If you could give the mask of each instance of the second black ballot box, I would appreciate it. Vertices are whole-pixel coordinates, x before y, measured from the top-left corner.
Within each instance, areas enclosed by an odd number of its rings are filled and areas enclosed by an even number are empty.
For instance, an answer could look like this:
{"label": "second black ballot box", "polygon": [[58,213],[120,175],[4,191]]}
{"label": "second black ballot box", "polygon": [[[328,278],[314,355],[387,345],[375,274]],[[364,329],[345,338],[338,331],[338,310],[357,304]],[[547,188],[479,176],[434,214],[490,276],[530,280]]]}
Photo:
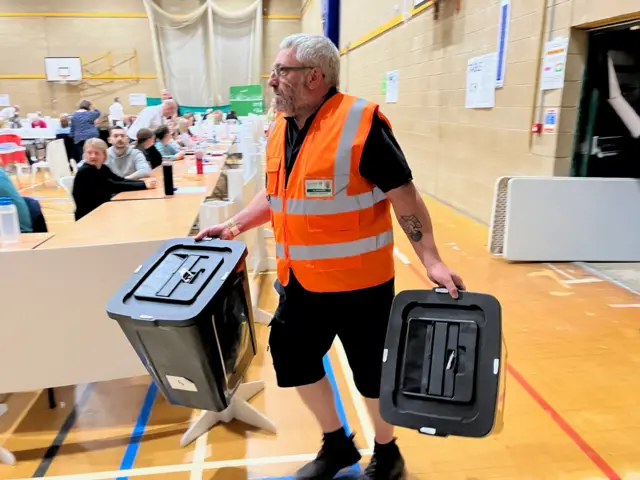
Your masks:
{"label": "second black ballot box", "polygon": [[504,395],[504,372],[506,368],[506,352],[502,345],[501,308],[499,302],[490,295],[461,291],[458,299],[453,299],[444,288],[430,290],[403,291],[396,296],[393,303],[384,351],[380,404],[381,416],[391,424],[416,430],[424,434],[442,436],[483,437],[501,430]]}

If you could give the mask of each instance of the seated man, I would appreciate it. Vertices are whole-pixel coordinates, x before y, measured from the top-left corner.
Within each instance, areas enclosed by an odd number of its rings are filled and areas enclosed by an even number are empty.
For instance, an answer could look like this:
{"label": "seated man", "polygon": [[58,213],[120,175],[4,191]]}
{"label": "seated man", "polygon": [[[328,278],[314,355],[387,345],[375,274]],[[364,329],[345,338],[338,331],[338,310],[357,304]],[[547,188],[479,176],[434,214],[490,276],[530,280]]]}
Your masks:
{"label": "seated man", "polygon": [[128,180],[113,173],[105,163],[107,155],[107,146],[105,142],[97,138],[91,138],[84,143],[84,154],[85,160],[75,176],[73,188],[73,197],[76,204],[75,218],[78,220],[103,204],[110,201],[115,194],[127,191],[143,190],[147,188],[155,188],[157,182],[153,177],[143,180]]}
{"label": "seated man", "polygon": [[184,154],[178,145],[172,137],[169,127],[166,125],[161,125],[155,132],[156,139],[155,148],[159,151],[163,158],[169,158],[173,160],[180,160],[184,158]]}
{"label": "seated man", "polygon": [[114,174],[129,180],[137,180],[151,176],[151,167],[147,161],[143,153],[132,145],[129,145],[129,139],[123,127],[117,126],[110,127],[109,142],[112,146],[107,150],[107,159],[106,164]]}
{"label": "seated man", "polygon": [[0,197],[6,197],[11,199],[17,210],[20,228],[21,233],[29,233],[33,232],[32,221],[28,206],[24,198],[20,194],[2,167],[0,167]]}

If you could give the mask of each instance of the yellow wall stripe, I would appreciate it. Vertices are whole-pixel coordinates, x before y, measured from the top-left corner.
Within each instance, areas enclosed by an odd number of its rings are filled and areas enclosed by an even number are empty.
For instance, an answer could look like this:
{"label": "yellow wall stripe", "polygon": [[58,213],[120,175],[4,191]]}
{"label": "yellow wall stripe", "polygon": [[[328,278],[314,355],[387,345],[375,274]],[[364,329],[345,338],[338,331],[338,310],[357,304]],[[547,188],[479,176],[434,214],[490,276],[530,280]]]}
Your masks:
{"label": "yellow wall stripe", "polygon": [[[4,17],[8,18],[31,17],[46,17],[69,18],[147,18],[147,14],[143,13],[91,12],[0,12],[0,18]],[[302,15],[295,15],[266,15],[262,18],[270,20],[300,20]]]}
{"label": "yellow wall stripe", "polygon": [[71,18],[147,18],[146,13],[128,13],[106,12],[0,12],[0,17],[48,17]]}
{"label": "yellow wall stripe", "polygon": [[[378,37],[403,23],[404,19],[402,14],[398,14],[388,21],[379,27],[369,32],[358,39],[350,43],[348,48],[343,48],[339,51],[342,55],[363,45]],[[433,5],[433,0],[411,10],[411,17],[418,15],[429,7]]]}
{"label": "yellow wall stripe", "polygon": [[299,20],[302,18],[301,15],[266,15],[262,17],[265,19],[272,20]]}
{"label": "yellow wall stripe", "polygon": [[[83,80],[138,80],[157,79],[157,75],[83,75]],[[33,79],[46,80],[46,75],[42,74],[0,74],[0,80],[16,79],[23,80]]]}

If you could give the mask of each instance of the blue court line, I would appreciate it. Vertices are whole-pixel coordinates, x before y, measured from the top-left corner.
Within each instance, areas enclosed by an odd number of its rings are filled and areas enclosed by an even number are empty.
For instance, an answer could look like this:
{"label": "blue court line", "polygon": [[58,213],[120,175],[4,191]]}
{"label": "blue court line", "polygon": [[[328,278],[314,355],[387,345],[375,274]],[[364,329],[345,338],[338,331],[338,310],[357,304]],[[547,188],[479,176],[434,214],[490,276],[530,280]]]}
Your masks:
{"label": "blue court line", "polygon": [[69,432],[75,423],[77,418],[79,409],[83,407],[90,395],[93,385],[89,384],[85,389],[77,402],[71,410],[53,441],[45,453],[33,476],[35,478],[44,477],[54,459],[57,455]]}
{"label": "blue court line", "polygon": [[[333,368],[330,359],[328,352],[323,359],[324,368],[328,379],[332,387],[336,408],[340,421],[344,427],[347,436],[351,435],[351,430],[349,426],[348,421],[336,380]],[[350,466],[343,474],[355,475],[359,475],[362,471],[358,462],[357,464]]]}
{"label": "blue court line", "polygon": [[[140,444],[142,438],[148,421],[150,417],[151,411],[157,395],[158,389],[153,379],[149,386],[141,407],[135,426],[133,430],[126,450],[120,466],[120,470],[128,470],[132,468],[136,458]],[[118,477],[118,480],[125,480],[129,477]]]}

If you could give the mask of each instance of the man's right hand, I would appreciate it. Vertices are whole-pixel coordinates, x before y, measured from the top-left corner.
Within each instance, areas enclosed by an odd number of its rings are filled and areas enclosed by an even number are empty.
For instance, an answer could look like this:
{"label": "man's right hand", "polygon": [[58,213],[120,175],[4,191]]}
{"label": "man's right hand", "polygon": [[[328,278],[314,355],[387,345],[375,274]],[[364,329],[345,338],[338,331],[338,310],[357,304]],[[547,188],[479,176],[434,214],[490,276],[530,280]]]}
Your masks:
{"label": "man's right hand", "polygon": [[201,230],[195,238],[196,242],[208,237],[211,238],[218,238],[224,240],[233,240],[235,237],[234,233],[231,230],[226,224],[218,224]]}

